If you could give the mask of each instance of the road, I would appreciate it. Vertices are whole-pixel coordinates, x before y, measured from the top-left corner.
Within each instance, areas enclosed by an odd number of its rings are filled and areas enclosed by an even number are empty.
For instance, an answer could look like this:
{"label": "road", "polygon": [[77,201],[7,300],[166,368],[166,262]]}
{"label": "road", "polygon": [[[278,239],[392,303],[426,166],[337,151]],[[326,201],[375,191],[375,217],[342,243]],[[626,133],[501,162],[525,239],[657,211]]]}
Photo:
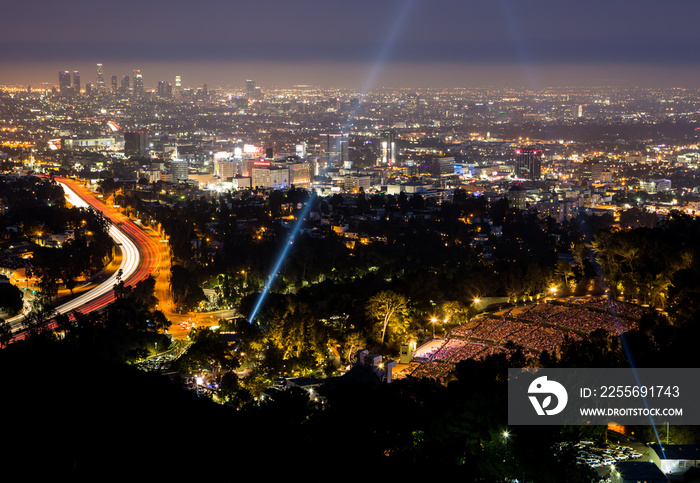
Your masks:
{"label": "road", "polygon": [[228,309],[209,312],[180,312],[173,300],[170,288],[171,253],[169,244],[166,235],[160,233],[149,227],[144,230],[153,239],[159,250],[159,266],[154,275],[156,281],[155,288],[155,295],[159,302],[156,308],[161,311],[173,323],[167,331],[176,339],[186,339],[192,328],[210,327],[218,325],[222,319],[233,317],[237,315],[237,311]]}
{"label": "road", "polygon": [[[156,242],[125,216],[114,209],[108,207],[98,199],[89,191],[73,180],[55,176],[55,181],[62,186],[70,203],[75,206],[82,207],[89,207],[103,214],[110,222],[109,234],[118,245],[121,252],[121,262],[119,267],[122,271],[121,280],[128,286],[133,286],[145,279],[159,266],[160,258],[160,253]],[[113,301],[115,297],[113,288],[118,279],[115,273],[92,289],[59,306],[56,312],[63,314],[75,311],[85,314],[101,309]],[[14,331],[22,325],[22,321],[16,318],[9,320]],[[18,334],[12,339],[22,339],[24,334]]]}
{"label": "road", "polygon": [[[191,328],[217,325],[221,319],[236,316],[236,311],[224,310],[206,313],[180,313],[175,307],[169,287],[170,263],[170,248],[168,243],[161,243],[160,234],[149,228],[145,231],[137,226],[126,216],[114,208],[109,207],[76,181],[61,177],[54,177],[55,181],[62,186],[70,203],[75,206],[92,208],[102,213],[110,222],[109,234],[118,245],[120,255],[112,262],[119,263],[118,268],[113,271],[108,271],[109,277],[99,283],[93,288],[82,293],[57,308],[58,313],[69,314],[75,311],[86,314],[103,308],[115,299],[113,288],[117,281],[116,274],[119,268],[123,271],[121,278],[127,286],[132,286],[152,275],[156,278],[155,294],[159,301],[158,307],[173,324],[169,331],[175,339],[185,339]],[[9,320],[15,335],[12,340],[23,339],[25,335],[21,330],[23,317],[19,316]],[[47,328],[52,328],[50,323]]]}
{"label": "road", "polygon": [[[122,255],[122,263],[120,267],[123,273],[121,278],[128,288],[145,279],[159,266],[160,258],[157,244],[127,217],[116,210],[107,206],[98,199],[89,191],[73,180],[56,177],[55,180],[63,187],[67,194],[70,192],[92,208],[102,213],[110,222],[110,236],[119,244]],[[62,314],[72,310],[77,310],[82,313],[88,313],[101,308],[112,302],[115,298],[113,291],[113,287],[116,282],[116,273],[94,289],[80,297],[86,297],[78,302],[72,301],[62,305],[58,309]]]}

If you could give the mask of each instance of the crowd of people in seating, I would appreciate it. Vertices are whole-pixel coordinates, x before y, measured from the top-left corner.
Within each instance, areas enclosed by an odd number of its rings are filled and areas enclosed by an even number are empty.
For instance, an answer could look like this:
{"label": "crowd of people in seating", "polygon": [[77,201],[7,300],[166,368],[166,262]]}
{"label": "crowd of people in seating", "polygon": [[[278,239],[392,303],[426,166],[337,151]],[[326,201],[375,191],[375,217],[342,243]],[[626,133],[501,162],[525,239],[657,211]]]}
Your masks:
{"label": "crowd of people in seating", "polygon": [[646,309],[633,304],[599,298],[581,298],[577,299],[560,299],[504,311],[494,314],[481,316],[448,332],[440,345],[433,341],[428,350],[417,350],[419,364],[410,375],[417,377],[432,377],[442,380],[451,372],[457,362],[466,359],[481,359],[493,354],[519,347],[533,355],[546,351],[555,355],[559,353],[566,340],[578,340],[596,330],[601,329],[615,336],[636,328],[638,320]]}

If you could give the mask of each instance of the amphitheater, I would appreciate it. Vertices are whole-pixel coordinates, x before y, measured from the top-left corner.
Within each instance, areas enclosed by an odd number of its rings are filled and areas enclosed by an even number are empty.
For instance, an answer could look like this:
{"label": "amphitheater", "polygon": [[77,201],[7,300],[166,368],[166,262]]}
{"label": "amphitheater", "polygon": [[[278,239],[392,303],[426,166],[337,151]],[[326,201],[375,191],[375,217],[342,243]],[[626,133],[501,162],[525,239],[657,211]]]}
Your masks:
{"label": "amphitheater", "polygon": [[435,339],[420,346],[414,353],[411,367],[403,374],[418,377],[428,377],[444,380],[452,371],[457,362],[467,359],[482,359],[490,355],[512,351],[516,347],[522,348],[526,353],[535,356],[545,351],[558,356],[565,341],[578,340],[596,330],[601,329],[614,336],[637,328],[638,321],[646,309],[635,304],[600,298],[567,298],[549,300],[545,303],[513,307],[495,313],[482,315],[449,331],[443,339]]}

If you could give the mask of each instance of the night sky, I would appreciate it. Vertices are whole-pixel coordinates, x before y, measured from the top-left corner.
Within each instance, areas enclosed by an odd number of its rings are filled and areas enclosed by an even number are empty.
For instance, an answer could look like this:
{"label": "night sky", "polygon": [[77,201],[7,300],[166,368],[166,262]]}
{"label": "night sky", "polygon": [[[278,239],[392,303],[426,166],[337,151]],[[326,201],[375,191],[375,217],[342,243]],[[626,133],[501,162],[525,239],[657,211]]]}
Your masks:
{"label": "night sky", "polygon": [[487,84],[538,87],[549,85],[673,85],[697,87],[700,76],[700,1],[694,0],[356,0],[349,2],[322,0],[191,1],[177,0],[121,0],[117,2],[30,0],[3,4],[2,35],[0,39],[0,84],[55,82],[58,70],[81,70],[83,82],[94,81],[96,62],[103,62],[106,77],[128,75],[132,69],[142,69],[147,88],[162,79],[172,82],[175,74],[182,74],[184,85],[241,85],[246,78],[255,78],[261,86],[290,86],[298,83],[360,88],[383,86],[452,87]]}

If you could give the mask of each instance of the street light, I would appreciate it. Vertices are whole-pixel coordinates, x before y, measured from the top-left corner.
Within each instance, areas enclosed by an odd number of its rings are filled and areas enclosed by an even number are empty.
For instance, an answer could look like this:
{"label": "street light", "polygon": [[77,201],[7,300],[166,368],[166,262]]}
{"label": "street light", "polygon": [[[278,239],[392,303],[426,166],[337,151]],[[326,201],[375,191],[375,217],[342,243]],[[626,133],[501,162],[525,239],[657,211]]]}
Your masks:
{"label": "street light", "polygon": [[432,317],[431,319],[432,325],[432,337],[434,340],[435,336],[435,323],[437,322],[437,318],[436,317]]}

